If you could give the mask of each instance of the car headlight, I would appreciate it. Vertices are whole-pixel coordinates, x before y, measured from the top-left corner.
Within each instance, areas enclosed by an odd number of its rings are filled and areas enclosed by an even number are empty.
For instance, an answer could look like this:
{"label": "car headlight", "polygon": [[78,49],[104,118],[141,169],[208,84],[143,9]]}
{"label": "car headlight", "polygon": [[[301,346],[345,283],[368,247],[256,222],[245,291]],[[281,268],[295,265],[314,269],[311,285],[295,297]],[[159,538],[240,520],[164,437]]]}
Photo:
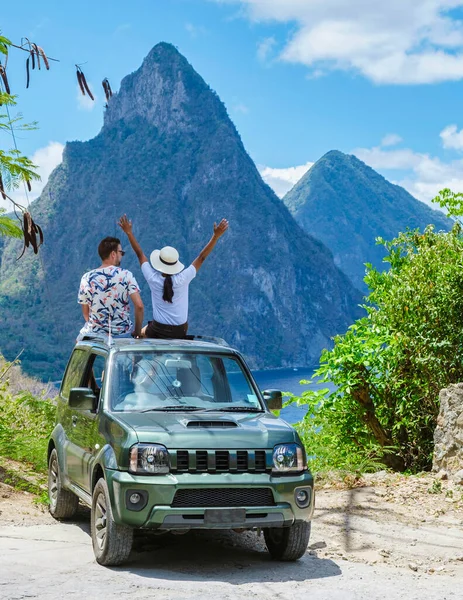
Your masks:
{"label": "car headlight", "polygon": [[287,444],[281,444],[274,447],[273,456],[273,473],[293,473],[300,472],[306,469],[305,454],[302,448],[298,444],[292,443]]}
{"label": "car headlight", "polygon": [[134,445],[130,450],[130,460],[129,471],[133,473],[142,474],[167,474],[170,470],[170,464],[168,451],[164,446],[157,444],[151,444],[143,443]]}

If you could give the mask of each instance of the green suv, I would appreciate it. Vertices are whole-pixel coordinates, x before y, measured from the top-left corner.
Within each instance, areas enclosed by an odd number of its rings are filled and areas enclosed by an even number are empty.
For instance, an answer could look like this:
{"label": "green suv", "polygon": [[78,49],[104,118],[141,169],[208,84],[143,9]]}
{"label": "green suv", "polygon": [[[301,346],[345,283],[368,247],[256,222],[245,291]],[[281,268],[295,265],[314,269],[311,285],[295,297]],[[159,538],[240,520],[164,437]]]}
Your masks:
{"label": "green suv", "polygon": [[270,556],[282,560],[296,560],[304,554],[308,544],[314,504],[313,478],[307,468],[305,450],[295,429],[270,411],[281,407],[281,393],[274,390],[261,392],[240,353],[217,340],[210,342],[195,338],[188,340],[123,339],[107,343],[97,338],[86,338],[75,347],[68,363],[59,393],[56,424],[48,444],[50,513],[57,519],[72,518],[80,500],[91,508],[91,535],[97,562],[103,565],[120,565],[131,553],[134,529],[154,529],[163,532],[197,529],[262,529]]}

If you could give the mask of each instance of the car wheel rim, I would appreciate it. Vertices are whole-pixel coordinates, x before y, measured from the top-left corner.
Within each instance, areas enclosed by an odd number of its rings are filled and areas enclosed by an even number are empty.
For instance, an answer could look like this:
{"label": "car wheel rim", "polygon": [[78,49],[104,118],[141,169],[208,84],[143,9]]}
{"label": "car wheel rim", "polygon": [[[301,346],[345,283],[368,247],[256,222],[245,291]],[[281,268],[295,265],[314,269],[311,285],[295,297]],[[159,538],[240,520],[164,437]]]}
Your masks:
{"label": "car wheel rim", "polygon": [[57,460],[53,459],[50,465],[48,482],[49,492],[49,497],[52,507],[56,506],[57,499],[58,493],[58,467]]}
{"label": "car wheel rim", "polygon": [[104,496],[101,492],[97,498],[95,506],[95,534],[96,542],[100,551],[102,551],[104,548],[106,540],[107,528],[107,510],[106,501]]}

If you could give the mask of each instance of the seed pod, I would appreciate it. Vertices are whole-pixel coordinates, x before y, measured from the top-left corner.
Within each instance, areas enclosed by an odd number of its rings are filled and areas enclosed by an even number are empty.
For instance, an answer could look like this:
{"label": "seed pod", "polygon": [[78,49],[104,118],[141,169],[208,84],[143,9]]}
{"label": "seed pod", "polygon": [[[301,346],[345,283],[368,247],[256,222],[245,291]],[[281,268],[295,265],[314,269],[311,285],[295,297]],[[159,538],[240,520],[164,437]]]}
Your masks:
{"label": "seed pod", "polygon": [[78,68],[77,73],[77,78],[79,86],[83,95],[85,95],[85,91],[82,80],[82,74],[80,70]]}
{"label": "seed pod", "polygon": [[[36,233],[38,227],[32,219],[31,215],[28,211],[24,211],[22,228],[24,240],[24,245],[21,253],[17,260],[23,256],[26,249],[30,246],[32,246],[34,253],[37,254],[39,245],[41,244],[37,244],[37,240]],[[43,240],[43,233],[41,236],[39,232],[40,238]]]}
{"label": "seed pod", "polygon": [[31,192],[32,191],[31,184],[29,180],[26,180],[26,184],[29,192]]}
{"label": "seed pod", "polygon": [[46,69],[49,70],[49,62],[47,57],[44,51],[41,47],[37,46],[37,48],[39,52],[43,59]]}
{"label": "seed pod", "polygon": [[90,98],[94,101],[94,97],[90,90],[90,89],[87,83],[83,72],[81,70],[81,79],[87,93]]}
{"label": "seed pod", "polygon": [[0,63],[0,75],[2,79],[5,89],[6,93],[9,94],[10,94],[10,89],[6,73],[5,68]]}
{"label": "seed pod", "polygon": [[32,70],[35,70],[35,53],[33,49],[31,51],[30,49],[30,54],[32,61]]}
{"label": "seed pod", "polygon": [[32,221],[30,213],[27,211],[25,211],[23,217],[23,230],[25,234],[26,247],[27,246],[29,245],[30,238],[32,231]]}
{"label": "seed pod", "polygon": [[37,59],[37,65],[39,70],[41,70],[40,58],[40,54],[38,48],[38,46],[34,43],[32,43],[32,47],[35,52]]}
{"label": "seed pod", "polygon": [[39,235],[39,245],[40,247],[43,243],[44,239],[43,232],[40,226],[36,224],[36,228]]}
{"label": "seed pod", "polygon": [[29,65],[30,57],[28,57],[26,61],[26,90],[29,86],[30,78],[30,74]]}
{"label": "seed pod", "polygon": [[105,93],[107,103],[112,95],[112,92],[111,87],[107,78],[105,78],[102,83],[103,88]]}
{"label": "seed pod", "polygon": [[0,175],[0,193],[3,199],[6,200],[7,198],[4,188],[3,181],[1,174]]}

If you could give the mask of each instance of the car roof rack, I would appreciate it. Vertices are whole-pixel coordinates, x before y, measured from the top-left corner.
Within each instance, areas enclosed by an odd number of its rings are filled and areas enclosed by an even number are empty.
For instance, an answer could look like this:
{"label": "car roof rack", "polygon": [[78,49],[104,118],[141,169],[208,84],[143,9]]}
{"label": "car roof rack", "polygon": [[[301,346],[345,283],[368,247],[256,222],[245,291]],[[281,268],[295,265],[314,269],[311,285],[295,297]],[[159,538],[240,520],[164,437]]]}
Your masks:
{"label": "car roof rack", "polygon": [[112,335],[111,337],[107,334],[103,335],[99,334],[84,334],[81,340],[78,341],[100,341],[107,345],[111,345],[113,342],[114,338]]}
{"label": "car roof rack", "polygon": [[[187,334],[184,339],[194,341],[202,341],[212,343],[226,347],[230,347],[228,343],[222,338],[213,336],[203,335],[195,335]],[[97,333],[93,334],[89,333],[84,335],[80,341],[100,341],[106,345],[110,345],[114,343],[114,336],[109,337],[108,333],[103,335]]]}
{"label": "car roof rack", "polygon": [[214,343],[218,345],[229,347],[229,344],[222,338],[213,336],[203,335],[188,335],[190,334],[186,335],[185,339],[189,340],[202,341],[207,342]]}

